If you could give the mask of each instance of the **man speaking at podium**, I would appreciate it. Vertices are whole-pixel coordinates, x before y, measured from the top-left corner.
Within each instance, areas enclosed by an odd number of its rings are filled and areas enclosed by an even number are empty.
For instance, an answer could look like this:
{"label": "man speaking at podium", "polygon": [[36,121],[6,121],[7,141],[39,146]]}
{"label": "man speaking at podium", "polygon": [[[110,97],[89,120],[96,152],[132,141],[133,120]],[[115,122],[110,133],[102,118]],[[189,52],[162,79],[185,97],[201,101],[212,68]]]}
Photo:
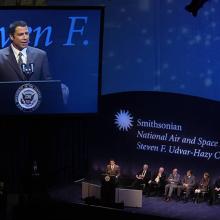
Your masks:
{"label": "man speaking at podium", "polygon": [[115,201],[115,187],[116,187],[118,183],[118,179],[120,175],[120,168],[115,162],[112,158],[106,168],[106,172],[104,178],[103,180],[102,178],[101,196],[101,198],[104,203],[113,204]]}
{"label": "man speaking at podium", "polygon": [[[29,32],[27,24],[25,21],[15,21],[9,25],[9,35],[11,42],[10,46],[0,50],[0,81],[24,81],[29,80],[33,81],[44,80],[50,80],[51,76],[49,70],[49,66],[48,62],[47,53],[40,49],[28,46],[29,42]],[[23,68],[29,68],[30,70],[28,73],[21,69],[23,64]]]}
{"label": "man speaking at podium", "polygon": [[117,178],[120,176],[120,168],[118,164],[117,166],[115,162],[112,158],[107,166],[106,171],[106,173],[107,175],[114,176]]}
{"label": "man speaking at podium", "polygon": [[[53,80],[49,70],[49,66],[48,59],[46,51],[36,48],[28,46],[29,42],[29,31],[27,23],[24,21],[15,21],[9,25],[9,35],[11,42],[10,46],[6,47],[7,48],[0,49],[0,82],[17,81],[32,81]],[[68,100],[69,92],[69,88],[63,83],[61,83],[61,90],[64,104],[67,104]]]}

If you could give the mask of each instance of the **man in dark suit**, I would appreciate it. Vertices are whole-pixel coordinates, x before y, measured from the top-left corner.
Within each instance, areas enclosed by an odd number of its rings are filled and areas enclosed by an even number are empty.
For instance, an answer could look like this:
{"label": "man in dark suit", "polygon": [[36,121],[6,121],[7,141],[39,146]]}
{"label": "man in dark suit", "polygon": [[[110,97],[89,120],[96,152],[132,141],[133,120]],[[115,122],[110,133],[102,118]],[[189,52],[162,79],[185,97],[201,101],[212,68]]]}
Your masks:
{"label": "man in dark suit", "polygon": [[136,174],[136,178],[132,184],[132,187],[140,189],[140,188],[143,189],[143,193],[145,193],[145,189],[148,183],[151,178],[151,172],[149,171],[148,164],[144,164],[142,169]]}
{"label": "man in dark suit", "polygon": [[180,174],[178,174],[178,169],[176,168],[174,168],[172,172],[169,176],[167,180],[167,184],[165,186],[165,191],[164,196],[165,196],[164,200],[169,201],[170,201],[174,190],[177,189],[177,188],[180,183]]}
{"label": "man in dark suit", "polygon": [[150,182],[149,180],[147,187],[146,185],[146,195],[149,196],[150,196],[152,192],[152,194],[161,196],[164,192],[166,181],[166,175],[164,171],[164,167],[160,167],[158,171],[155,172],[151,178]]}
{"label": "man in dark suit", "polygon": [[182,191],[185,191],[186,193],[185,198],[185,202],[187,202],[190,194],[193,190],[193,189],[195,186],[196,182],[195,177],[192,172],[192,170],[188,170],[182,181],[182,184],[178,186],[177,191],[178,200],[180,200],[180,198]]}
{"label": "man in dark suit", "polygon": [[[0,81],[14,81],[37,80],[50,80],[51,76],[49,71],[49,67],[48,60],[46,52],[40,49],[28,46],[29,40],[29,33],[27,24],[23,21],[16,21],[9,25],[9,35],[11,42],[11,46],[7,47],[0,50]],[[28,76],[24,74],[21,67],[21,63],[26,64],[32,64],[33,69],[33,73]]]}
{"label": "man in dark suit", "polygon": [[211,206],[214,202],[215,204],[216,199],[218,196],[219,193],[220,195],[220,175],[216,180],[214,186],[213,185],[213,189],[210,190],[210,198],[209,203]]}
{"label": "man in dark suit", "polygon": [[108,203],[114,203],[115,199],[115,189],[116,187],[119,183],[120,169],[119,165],[116,164],[114,159],[110,159],[109,163],[106,167],[105,175],[103,179],[102,178],[101,194],[101,198],[103,202]]}

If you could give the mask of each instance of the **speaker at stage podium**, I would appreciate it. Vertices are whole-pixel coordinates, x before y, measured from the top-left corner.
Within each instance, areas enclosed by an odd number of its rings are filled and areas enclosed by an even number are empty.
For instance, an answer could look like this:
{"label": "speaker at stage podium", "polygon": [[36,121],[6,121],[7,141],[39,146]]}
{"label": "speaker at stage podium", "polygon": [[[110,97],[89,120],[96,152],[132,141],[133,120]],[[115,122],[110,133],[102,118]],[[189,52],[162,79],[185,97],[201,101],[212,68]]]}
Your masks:
{"label": "speaker at stage podium", "polygon": [[117,179],[115,175],[103,174],[102,173],[101,186],[101,198],[102,202],[107,203],[115,203],[115,189],[117,185]]}

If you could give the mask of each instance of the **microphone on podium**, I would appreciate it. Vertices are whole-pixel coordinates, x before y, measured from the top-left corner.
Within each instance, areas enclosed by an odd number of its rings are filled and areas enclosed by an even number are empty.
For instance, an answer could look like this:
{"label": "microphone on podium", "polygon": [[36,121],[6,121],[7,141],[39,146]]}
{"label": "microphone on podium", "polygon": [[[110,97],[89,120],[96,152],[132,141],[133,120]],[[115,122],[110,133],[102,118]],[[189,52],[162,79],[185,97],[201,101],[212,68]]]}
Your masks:
{"label": "microphone on podium", "polygon": [[30,63],[28,64],[22,63],[21,65],[21,69],[24,75],[25,75],[27,79],[28,81],[34,72],[34,63]]}

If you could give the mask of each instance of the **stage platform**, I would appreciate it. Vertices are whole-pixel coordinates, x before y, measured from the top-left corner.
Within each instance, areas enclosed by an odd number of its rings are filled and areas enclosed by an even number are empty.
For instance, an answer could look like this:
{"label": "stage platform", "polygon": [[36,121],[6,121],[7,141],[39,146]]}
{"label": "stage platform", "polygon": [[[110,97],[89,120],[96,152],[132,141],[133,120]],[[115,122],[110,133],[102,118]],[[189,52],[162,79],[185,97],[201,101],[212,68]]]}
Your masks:
{"label": "stage platform", "polygon": [[[82,193],[82,182],[78,182],[63,186],[59,186],[52,188],[46,193],[33,195],[30,199],[27,195],[22,196],[14,195],[8,195],[7,220],[15,220],[20,219],[24,220],[28,219],[37,220],[43,219],[52,220],[70,220],[75,219],[75,216],[81,216],[81,218],[85,218],[89,215],[91,218],[104,219],[106,216],[115,218],[138,219],[140,220],[145,219],[174,220],[210,220],[208,219],[218,220],[220,215],[220,203],[210,206],[205,202],[203,202],[196,204],[191,201],[185,203],[182,201],[178,202],[172,199],[170,202],[165,202],[162,197],[148,197],[142,196],[140,201],[132,201],[133,190],[125,189],[119,189],[123,193],[121,198],[125,198],[127,191],[129,200],[122,205],[122,203],[106,204],[100,201],[100,199],[90,197],[82,199],[82,197],[86,195]],[[137,199],[135,190],[134,199]],[[4,220],[4,216],[0,216],[2,220]],[[143,204],[139,204],[141,200]],[[97,189],[98,188],[97,184],[95,189]],[[138,203],[138,207],[131,207],[133,206],[137,206]]]}
{"label": "stage platform", "polygon": [[82,182],[78,182],[68,185],[54,188],[50,190],[49,195],[51,200],[67,204],[71,206],[78,207],[79,210],[84,209],[93,214],[97,212],[104,215],[107,213],[110,215],[125,216],[143,218],[150,217],[150,219],[177,219],[181,220],[185,219],[192,220],[206,220],[210,219],[214,220],[218,220],[220,215],[220,204],[209,206],[206,202],[202,202],[198,204],[196,204],[191,201],[185,203],[182,201],[178,202],[174,200],[169,202],[165,202],[162,197],[142,197],[142,207],[120,207],[120,205],[115,207],[106,207],[101,205],[97,201],[97,205],[93,204],[87,204],[82,198]]}

